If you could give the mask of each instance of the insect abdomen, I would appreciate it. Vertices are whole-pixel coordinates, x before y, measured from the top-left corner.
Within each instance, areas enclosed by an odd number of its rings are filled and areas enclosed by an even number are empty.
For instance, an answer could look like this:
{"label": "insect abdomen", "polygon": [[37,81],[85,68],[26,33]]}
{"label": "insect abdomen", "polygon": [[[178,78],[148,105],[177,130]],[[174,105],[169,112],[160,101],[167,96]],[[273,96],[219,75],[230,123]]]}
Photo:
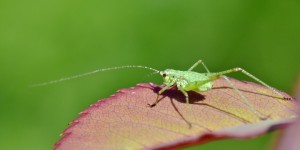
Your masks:
{"label": "insect abdomen", "polygon": [[183,88],[187,91],[192,91],[190,90],[197,91],[206,91],[212,88],[212,84],[211,79],[210,79],[208,74],[204,73],[201,73],[191,72],[185,76],[185,80],[186,79],[188,84]]}
{"label": "insect abdomen", "polygon": [[206,91],[212,88],[213,84],[212,86],[212,82],[209,81],[211,80],[204,80],[200,81],[190,82],[189,85],[188,83],[184,89],[187,91],[192,91],[190,90],[196,91],[203,92],[201,91]]}

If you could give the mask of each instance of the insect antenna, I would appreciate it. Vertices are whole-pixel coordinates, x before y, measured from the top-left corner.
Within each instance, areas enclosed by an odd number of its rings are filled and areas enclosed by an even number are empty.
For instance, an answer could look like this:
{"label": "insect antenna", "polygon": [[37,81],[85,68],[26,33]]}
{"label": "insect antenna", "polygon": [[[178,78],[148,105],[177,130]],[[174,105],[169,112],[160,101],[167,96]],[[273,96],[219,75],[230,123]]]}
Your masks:
{"label": "insect antenna", "polygon": [[31,87],[36,87],[45,86],[50,84],[54,84],[65,81],[74,79],[79,78],[90,75],[95,73],[107,71],[112,70],[122,69],[129,68],[138,68],[147,69],[153,71],[155,72],[153,73],[159,73],[160,71],[156,69],[149,67],[145,66],[133,65],[129,65],[125,66],[120,66],[108,68],[99,69],[89,72],[85,73],[72,76],[68,77],[61,78],[59,79],[46,82],[39,83],[28,86]]}
{"label": "insect antenna", "polygon": [[160,72],[153,72],[147,75],[146,74],[146,78],[147,78],[159,73]]}
{"label": "insect antenna", "polygon": [[154,72],[150,73],[144,76],[142,81],[145,82],[146,80],[147,79],[152,76],[159,73],[160,72]]}

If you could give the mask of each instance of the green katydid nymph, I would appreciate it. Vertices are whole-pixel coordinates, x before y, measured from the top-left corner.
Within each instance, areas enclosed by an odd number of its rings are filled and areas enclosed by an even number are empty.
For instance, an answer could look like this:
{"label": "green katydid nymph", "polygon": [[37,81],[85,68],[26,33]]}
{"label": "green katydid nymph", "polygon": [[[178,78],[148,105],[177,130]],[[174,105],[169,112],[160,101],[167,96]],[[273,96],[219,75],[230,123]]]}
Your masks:
{"label": "green katydid nymph", "polygon": [[[170,88],[175,86],[182,92],[185,97],[186,104],[189,104],[189,97],[187,92],[190,91],[203,92],[212,89],[213,85],[213,81],[223,77],[229,84],[238,94],[246,105],[250,108],[253,113],[262,120],[269,118],[263,115],[258,112],[255,108],[242,93],[241,91],[236,88],[236,86],[224,75],[230,73],[237,72],[241,72],[251,78],[270,89],[275,93],[282,99],[288,100],[291,98],[286,98],[281,94],[273,88],[254,76],[243,69],[238,67],[231,69],[219,72],[211,73],[202,60],[199,60],[194,64],[186,71],[175,70],[173,69],[167,69],[163,71],[159,71],[159,70],[144,66],[136,66],[132,65],[115,67],[102,69],[98,69],[93,71],[82,74],[51,81],[32,85],[34,87],[38,86],[42,86],[56,83],[81,77],[96,73],[105,71],[112,70],[127,68],[141,68],[150,70],[160,74],[163,78],[164,82],[164,86],[158,93],[156,100],[153,104],[148,104],[149,107],[153,107],[157,104],[159,100],[159,96],[165,91]],[[197,65],[202,64],[206,71],[205,73],[200,73],[192,71]]]}

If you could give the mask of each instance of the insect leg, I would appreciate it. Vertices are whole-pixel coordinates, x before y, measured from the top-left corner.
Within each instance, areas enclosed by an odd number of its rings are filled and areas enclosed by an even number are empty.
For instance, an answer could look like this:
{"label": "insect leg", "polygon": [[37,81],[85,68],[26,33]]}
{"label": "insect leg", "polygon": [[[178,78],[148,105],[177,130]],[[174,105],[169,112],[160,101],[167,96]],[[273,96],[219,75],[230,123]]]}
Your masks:
{"label": "insect leg", "polygon": [[[177,86],[180,91],[184,94],[187,106],[189,111],[191,111],[192,114],[192,110],[191,107],[189,103],[189,98],[188,94],[181,86]],[[189,121],[185,121],[188,123],[190,129],[192,126],[192,125]]]}
{"label": "insect leg", "polygon": [[155,102],[152,104],[148,104],[149,107],[154,107],[159,101],[159,97],[162,93],[173,85],[174,84],[169,84],[167,85],[159,91]]}
{"label": "insect leg", "polygon": [[224,75],[221,76],[229,83],[229,84],[239,95],[247,106],[253,111],[255,115],[256,115],[262,120],[264,120],[268,118],[270,116],[264,116],[257,111],[254,107],[254,106],[250,104],[248,100],[240,91],[241,90],[238,90],[234,84]]}
{"label": "insect leg", "polygon": [[235,68],[221,72],[220,72],[216,74],[223,75],[229,73],[236,72],[240,71],[241,72],[247,76],[253,79],[263,85],[270,89],[275,93],[284,99],[288,99],[290,98],[285,98],[283,95],[276,91],[276,90],[265,83],[248,72],[241,68],[237,67],[238,68]]}
{"label": "insect leg", "polygon": [[184,94],[186,102],[186,104],[189,104],[189,98],[188,94],[182,87],[178,86],[178,89]]}
{"label": "insect leg", "polygon": [[210,73],[209,69],[208,69],[202,60],[198,60],[193,66],[188,69],[188,71],[190,71],[200,64],[202,64],[205,69],[207,72],[208,73]]}

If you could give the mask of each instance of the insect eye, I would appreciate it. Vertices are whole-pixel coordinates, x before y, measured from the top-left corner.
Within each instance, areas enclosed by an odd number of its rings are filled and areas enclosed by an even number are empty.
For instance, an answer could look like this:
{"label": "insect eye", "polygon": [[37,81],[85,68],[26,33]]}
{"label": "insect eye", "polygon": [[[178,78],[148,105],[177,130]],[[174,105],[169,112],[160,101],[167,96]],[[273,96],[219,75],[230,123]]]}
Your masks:
{"label": "insect eye", "polygon": [[162,73],[164,74],[161,76],[166,77],[166,73]]}

